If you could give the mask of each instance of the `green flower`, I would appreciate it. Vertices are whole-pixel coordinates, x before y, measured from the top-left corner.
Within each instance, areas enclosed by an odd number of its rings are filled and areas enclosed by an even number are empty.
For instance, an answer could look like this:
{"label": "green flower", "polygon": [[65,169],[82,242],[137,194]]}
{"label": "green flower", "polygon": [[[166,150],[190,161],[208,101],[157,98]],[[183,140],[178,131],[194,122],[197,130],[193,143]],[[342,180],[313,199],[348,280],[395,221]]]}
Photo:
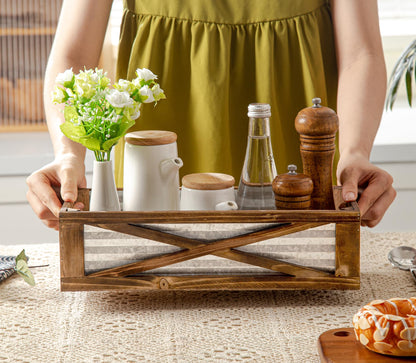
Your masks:
{"label": "green flower", "polygon": [[163,90],[161,89],[159,84],[155,84],[151,89],[153,93],[153,95],[155,102],[156,102],[162,99],[165,99],[166,97]]}
{"label": "green flower", "polygon": [[59,73],[56,79],[56,83],[64,87],[72,87],[74,80],[74,75],[71,68],[62,73]]}
{"label": "green flower", "polygon": [[57,86],[56,85],[55,89],[52,94],[52,99],[54,103],[62,103],[66,101],[67,95],[65,91],[61,88]]}
{"label": "green flower", "polygon": [[110,81],[103,70],[96,69],[94,70],[88,69],[73,75],[72,70],[68,70],[58,75],[55,90],[52,95],[53,102],[65,104],[64,113],[65,121],[60,127],[64,135],[70,139],[83,145],[94,152],[98,161],[109,160],[111,149],[135,122],[140,115],[141,104],[155,102],[161,99],[166,98],[163,91],[155,81],[158,77],[149,70],[145,69],[136,71],[138,77],[130,81],[121,79],[114,86],[110,86]]}

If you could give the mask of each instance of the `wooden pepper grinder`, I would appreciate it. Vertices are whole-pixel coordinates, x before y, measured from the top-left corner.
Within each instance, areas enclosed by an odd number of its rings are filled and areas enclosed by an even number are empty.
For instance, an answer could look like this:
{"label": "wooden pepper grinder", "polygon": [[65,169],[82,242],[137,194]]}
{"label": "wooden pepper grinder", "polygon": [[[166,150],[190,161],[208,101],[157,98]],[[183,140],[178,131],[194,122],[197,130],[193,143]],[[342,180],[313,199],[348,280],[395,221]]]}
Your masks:
{"label": "wooden pepper grinder", "polygon": [[300,174],[296,173],[297,167],[296,165],[288,165],[288,173],[278,175],[274,180],[272,185],[275,196],[275,204],[277,209],[309,209],[311,202],[311,194],[313,190],[313,183],[311,178],[304,174]]}
{"label": "wooden pepper grinder", "polygon": [[295,127],[300,136],[300,149],[303,165],[303,173],[311,177],[313,184],[313,190],[311,198],[311,209],[335,209],[334,204],[332,180],[332,168],[335,149],[335,136],[339,126],[338,117],[334,110],[320,105],[322,99],[318,98],[312,100],[313,106],[301,110],[298,114],[295,120]]}

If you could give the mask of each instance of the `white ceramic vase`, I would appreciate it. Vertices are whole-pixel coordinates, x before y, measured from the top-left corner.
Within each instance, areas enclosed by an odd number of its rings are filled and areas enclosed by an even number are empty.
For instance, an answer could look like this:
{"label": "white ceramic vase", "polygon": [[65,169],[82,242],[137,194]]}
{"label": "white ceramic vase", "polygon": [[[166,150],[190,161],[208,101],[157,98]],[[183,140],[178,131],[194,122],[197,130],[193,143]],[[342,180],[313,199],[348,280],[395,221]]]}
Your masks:
{"label": "white ceramic vase", "polygon": [[90,202],[90,211],[120,211],[120,204],[113,172],[112,161],[98,161],[94,160],[93,171],[92,184]]}

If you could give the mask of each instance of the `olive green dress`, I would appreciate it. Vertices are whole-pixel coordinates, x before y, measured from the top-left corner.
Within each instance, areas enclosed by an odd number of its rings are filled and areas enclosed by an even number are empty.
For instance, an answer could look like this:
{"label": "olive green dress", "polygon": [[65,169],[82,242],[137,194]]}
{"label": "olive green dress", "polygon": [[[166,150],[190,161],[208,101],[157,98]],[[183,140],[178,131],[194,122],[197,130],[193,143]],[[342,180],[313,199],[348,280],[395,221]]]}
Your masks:
{"label": "olive green dress", "polygon": [[[294,120],[299,110],[312,105],[311,98],[320,97],[323,105],[335,108],[337,80],[337,73],[331,15],[327,0],[124,0],[125,9],[122,21],[117,72],[117,78],[133,79],[137,68],[147,68],[158,75],[158,80],[167,97],[154,107],[150,104],[143,104],[141,115],[131,130],[169,130],[177,133],[178,153],[184,163],[181,175],[198,172],[221,172],[233,175],[238,184],[246,150],[248,127],[247,107],[250,102],[271,103],[271,129],[272,145],[278,173],[285,173],[288,164],[296,164],[302,170],[299,148],[299,137],[294,127]],[[120,141],[116,148],[116,177],[118,186],[122,186],[122,166],[124,143]]]}

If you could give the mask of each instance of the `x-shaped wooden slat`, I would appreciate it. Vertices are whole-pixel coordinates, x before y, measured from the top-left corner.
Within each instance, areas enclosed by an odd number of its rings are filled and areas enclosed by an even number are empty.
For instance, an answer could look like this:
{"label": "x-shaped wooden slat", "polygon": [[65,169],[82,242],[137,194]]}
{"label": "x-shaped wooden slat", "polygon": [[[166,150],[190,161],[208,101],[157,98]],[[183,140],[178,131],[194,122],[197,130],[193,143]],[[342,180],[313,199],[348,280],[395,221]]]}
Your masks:
{"label": "x-shaped wooden slat", "polygon": [[118,267],[108,269],[90,274],[91,277],[119,277],[131,275],[189,260],[195,258],[211,254],[228,259],[261,267],[293,276],[300,277],[324,277],[333,276],[333,274],[315,269],[277,260],[247,252],[236,250],[234,248],[250,244],[271,238],[275,238],[322,225],[326,223],[295,223],[287,224],[239,236],[211,242],[204,242],[146,228],[137,225],[127,224],[92,224],[101,228],[152,240],[184,248],[184,250],[166,254]]}

